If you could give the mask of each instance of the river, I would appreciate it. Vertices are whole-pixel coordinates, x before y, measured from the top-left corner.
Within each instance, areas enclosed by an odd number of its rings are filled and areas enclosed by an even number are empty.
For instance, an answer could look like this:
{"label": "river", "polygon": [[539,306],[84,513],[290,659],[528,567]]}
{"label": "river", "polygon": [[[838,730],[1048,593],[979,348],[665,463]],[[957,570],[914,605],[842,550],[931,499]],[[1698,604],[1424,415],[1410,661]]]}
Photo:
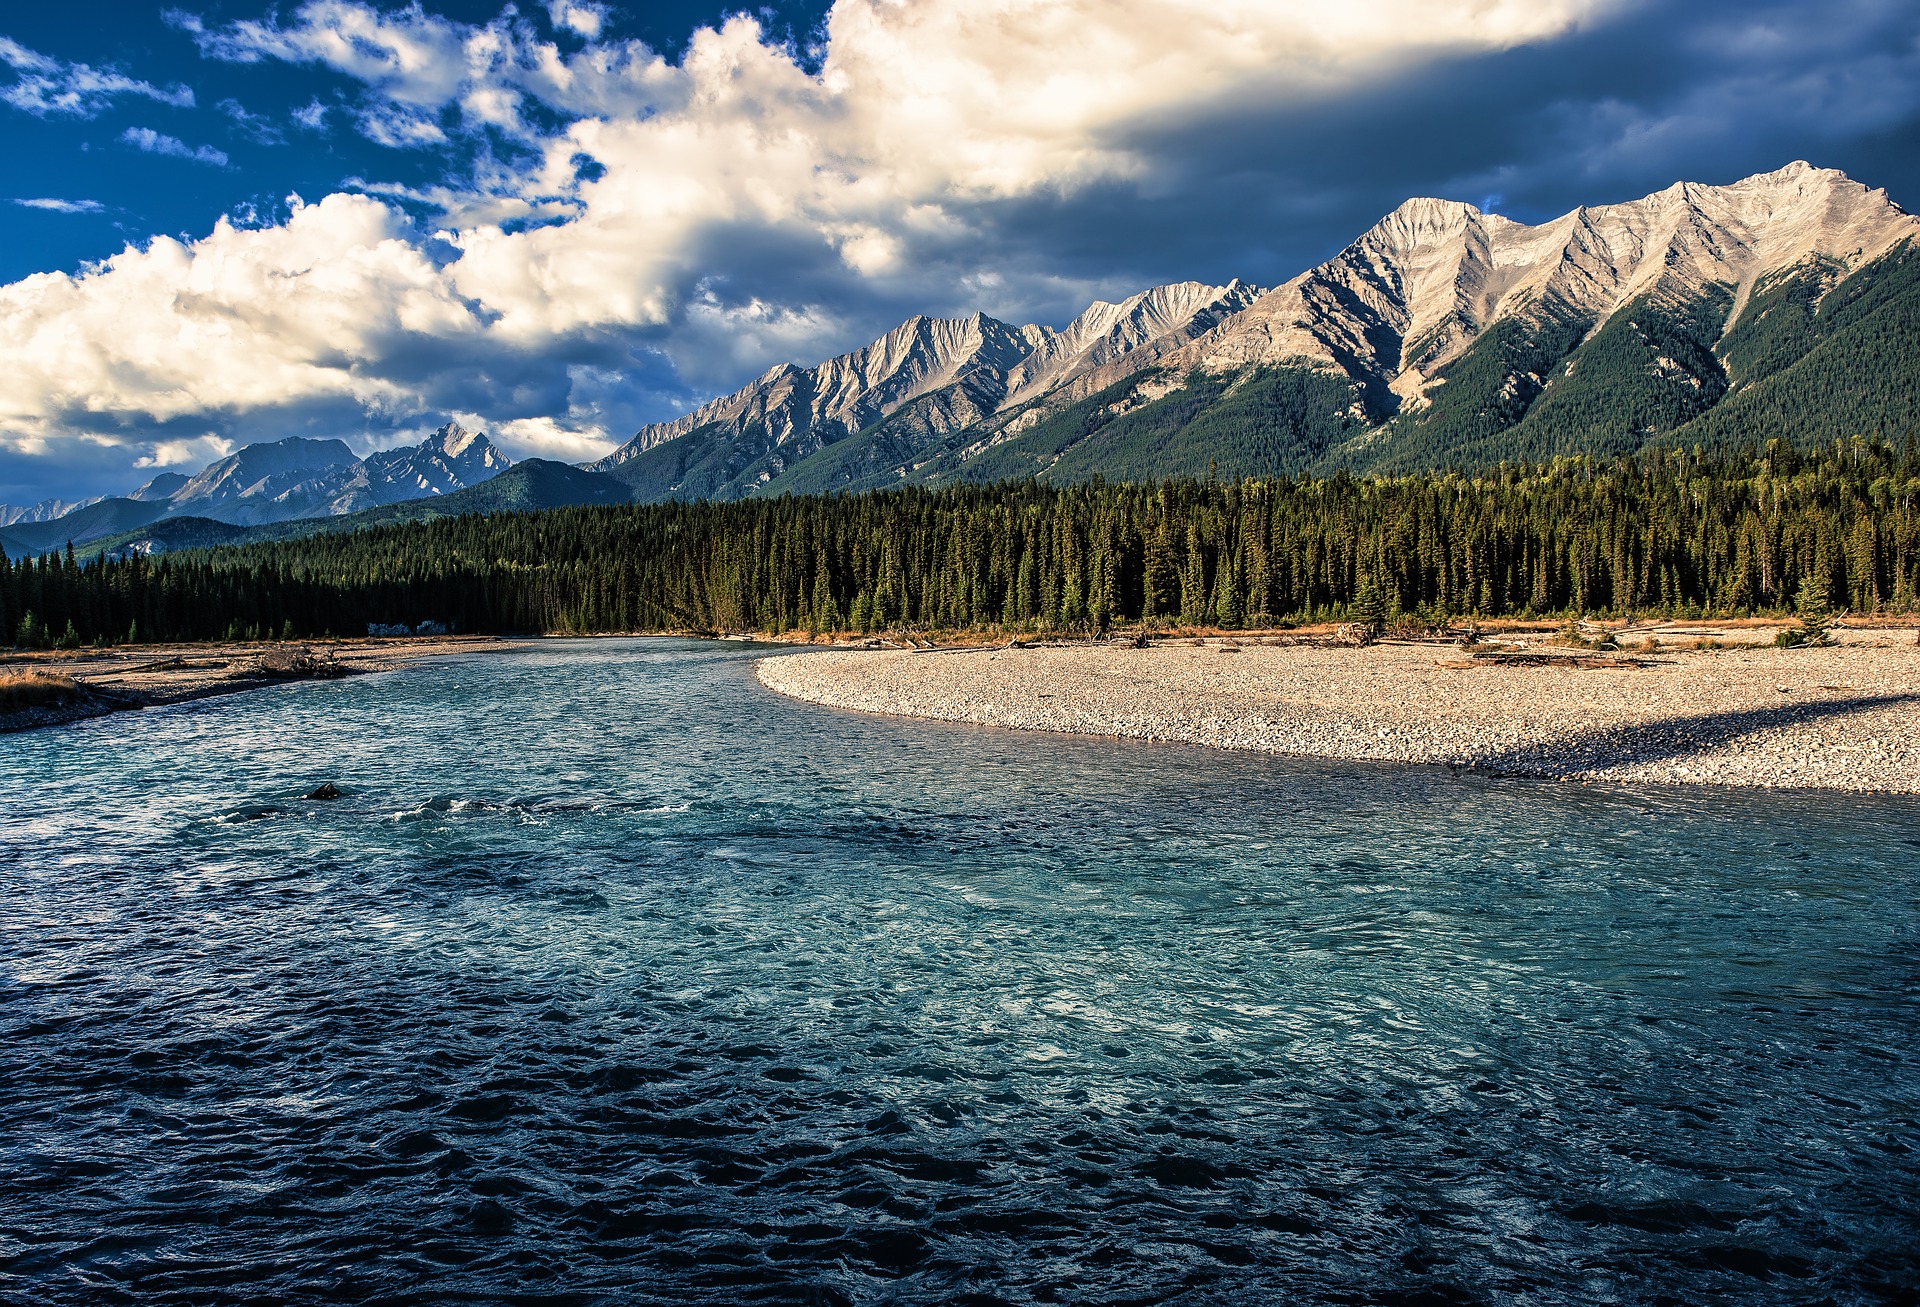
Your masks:
{"label": "river", "polygon": [[[750,647],[664,640],[568,641],[335,683],[296,685],[0,739],[0,1299],[50,1304],[267,1302],[996,1304],[1890,1302],[1920,1294],[1919,802],[1911,798],[1582,787],[845,715],[772,696],[753,680]],[[345,792],[331,803],[299,797],[327,780]]]}

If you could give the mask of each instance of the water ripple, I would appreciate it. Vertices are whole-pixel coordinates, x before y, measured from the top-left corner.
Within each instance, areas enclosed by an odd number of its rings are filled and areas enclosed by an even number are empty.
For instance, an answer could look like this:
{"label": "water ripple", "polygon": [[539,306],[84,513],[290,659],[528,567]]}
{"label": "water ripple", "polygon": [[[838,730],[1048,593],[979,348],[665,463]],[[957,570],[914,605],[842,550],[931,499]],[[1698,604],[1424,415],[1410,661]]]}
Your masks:
{"label": "water ripple", "polygon": [[[469,665],[279,690],[0,743],[0,1298],[41,1303],[1449,1303],[1894,1302],[1920,1295],[1920,1152],[1913,800],[1584,789],[1370,766],[1334,766],[841,716],[760,693],[739,649],[639,641],[558,643]],[[345,795],[325,804],[300,797],[331,779]]]}

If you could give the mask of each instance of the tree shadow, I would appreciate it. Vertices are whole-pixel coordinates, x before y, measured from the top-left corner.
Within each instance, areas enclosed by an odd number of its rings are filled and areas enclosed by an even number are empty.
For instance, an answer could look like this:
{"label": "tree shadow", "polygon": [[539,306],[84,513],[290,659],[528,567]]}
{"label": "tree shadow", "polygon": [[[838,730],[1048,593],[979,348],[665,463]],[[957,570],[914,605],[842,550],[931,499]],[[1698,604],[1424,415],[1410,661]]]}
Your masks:
{"label": "tree shadow", "polygon": [[1809,724],[1902,704],[1920,703],[1920,692],[1884,695],[1867,695],[1668,718],[1549,737],[1507,749],[1474,755],[1470,764],[1473,768],[1499,774],[1539,776],[1677,760],[1710,752],[1741,738],[1763,731]]}

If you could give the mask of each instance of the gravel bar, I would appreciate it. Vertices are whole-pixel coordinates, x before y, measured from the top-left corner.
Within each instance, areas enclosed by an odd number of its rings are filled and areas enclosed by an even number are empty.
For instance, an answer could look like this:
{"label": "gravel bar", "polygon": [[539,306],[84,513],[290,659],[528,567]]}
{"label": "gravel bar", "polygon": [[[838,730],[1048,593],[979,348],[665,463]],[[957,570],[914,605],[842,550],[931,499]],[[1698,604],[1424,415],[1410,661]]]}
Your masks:
{"label": "gravel bar", "polygon": [[771,657],[756,665],[760,681],[776,693],[836,708],[1008,728],[1181,742],[1278,754],[1463,767],[1501,774],[1570,780],[1920,793],[1920,650],[1910,632],[1847,633],[1836,647],[1789,649],[1760,646],[1647,654],[1626,666],[1503,665],[1441,646],[1281,647],[1224,642],[926,651],[840,651]]}

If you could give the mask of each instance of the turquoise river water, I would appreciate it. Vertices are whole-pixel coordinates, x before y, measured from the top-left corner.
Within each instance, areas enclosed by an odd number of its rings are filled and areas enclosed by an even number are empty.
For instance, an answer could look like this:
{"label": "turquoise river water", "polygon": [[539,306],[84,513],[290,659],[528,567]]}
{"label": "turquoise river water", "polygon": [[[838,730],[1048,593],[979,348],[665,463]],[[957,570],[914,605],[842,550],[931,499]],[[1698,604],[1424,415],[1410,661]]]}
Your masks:
{"label": "turquoise river water", "polygon": [[[527,650],[139,713],[0,739],[0,1299],[8,1303],[1634,1304],[1913,1302],[1920,1293],[1920,803],[1912,799],[1583,787],[948,726],[836,713],[761,690],[745,647],[670,641],[552,641]],[[331,779],[346,796],[325,804],[298,797]]]}

